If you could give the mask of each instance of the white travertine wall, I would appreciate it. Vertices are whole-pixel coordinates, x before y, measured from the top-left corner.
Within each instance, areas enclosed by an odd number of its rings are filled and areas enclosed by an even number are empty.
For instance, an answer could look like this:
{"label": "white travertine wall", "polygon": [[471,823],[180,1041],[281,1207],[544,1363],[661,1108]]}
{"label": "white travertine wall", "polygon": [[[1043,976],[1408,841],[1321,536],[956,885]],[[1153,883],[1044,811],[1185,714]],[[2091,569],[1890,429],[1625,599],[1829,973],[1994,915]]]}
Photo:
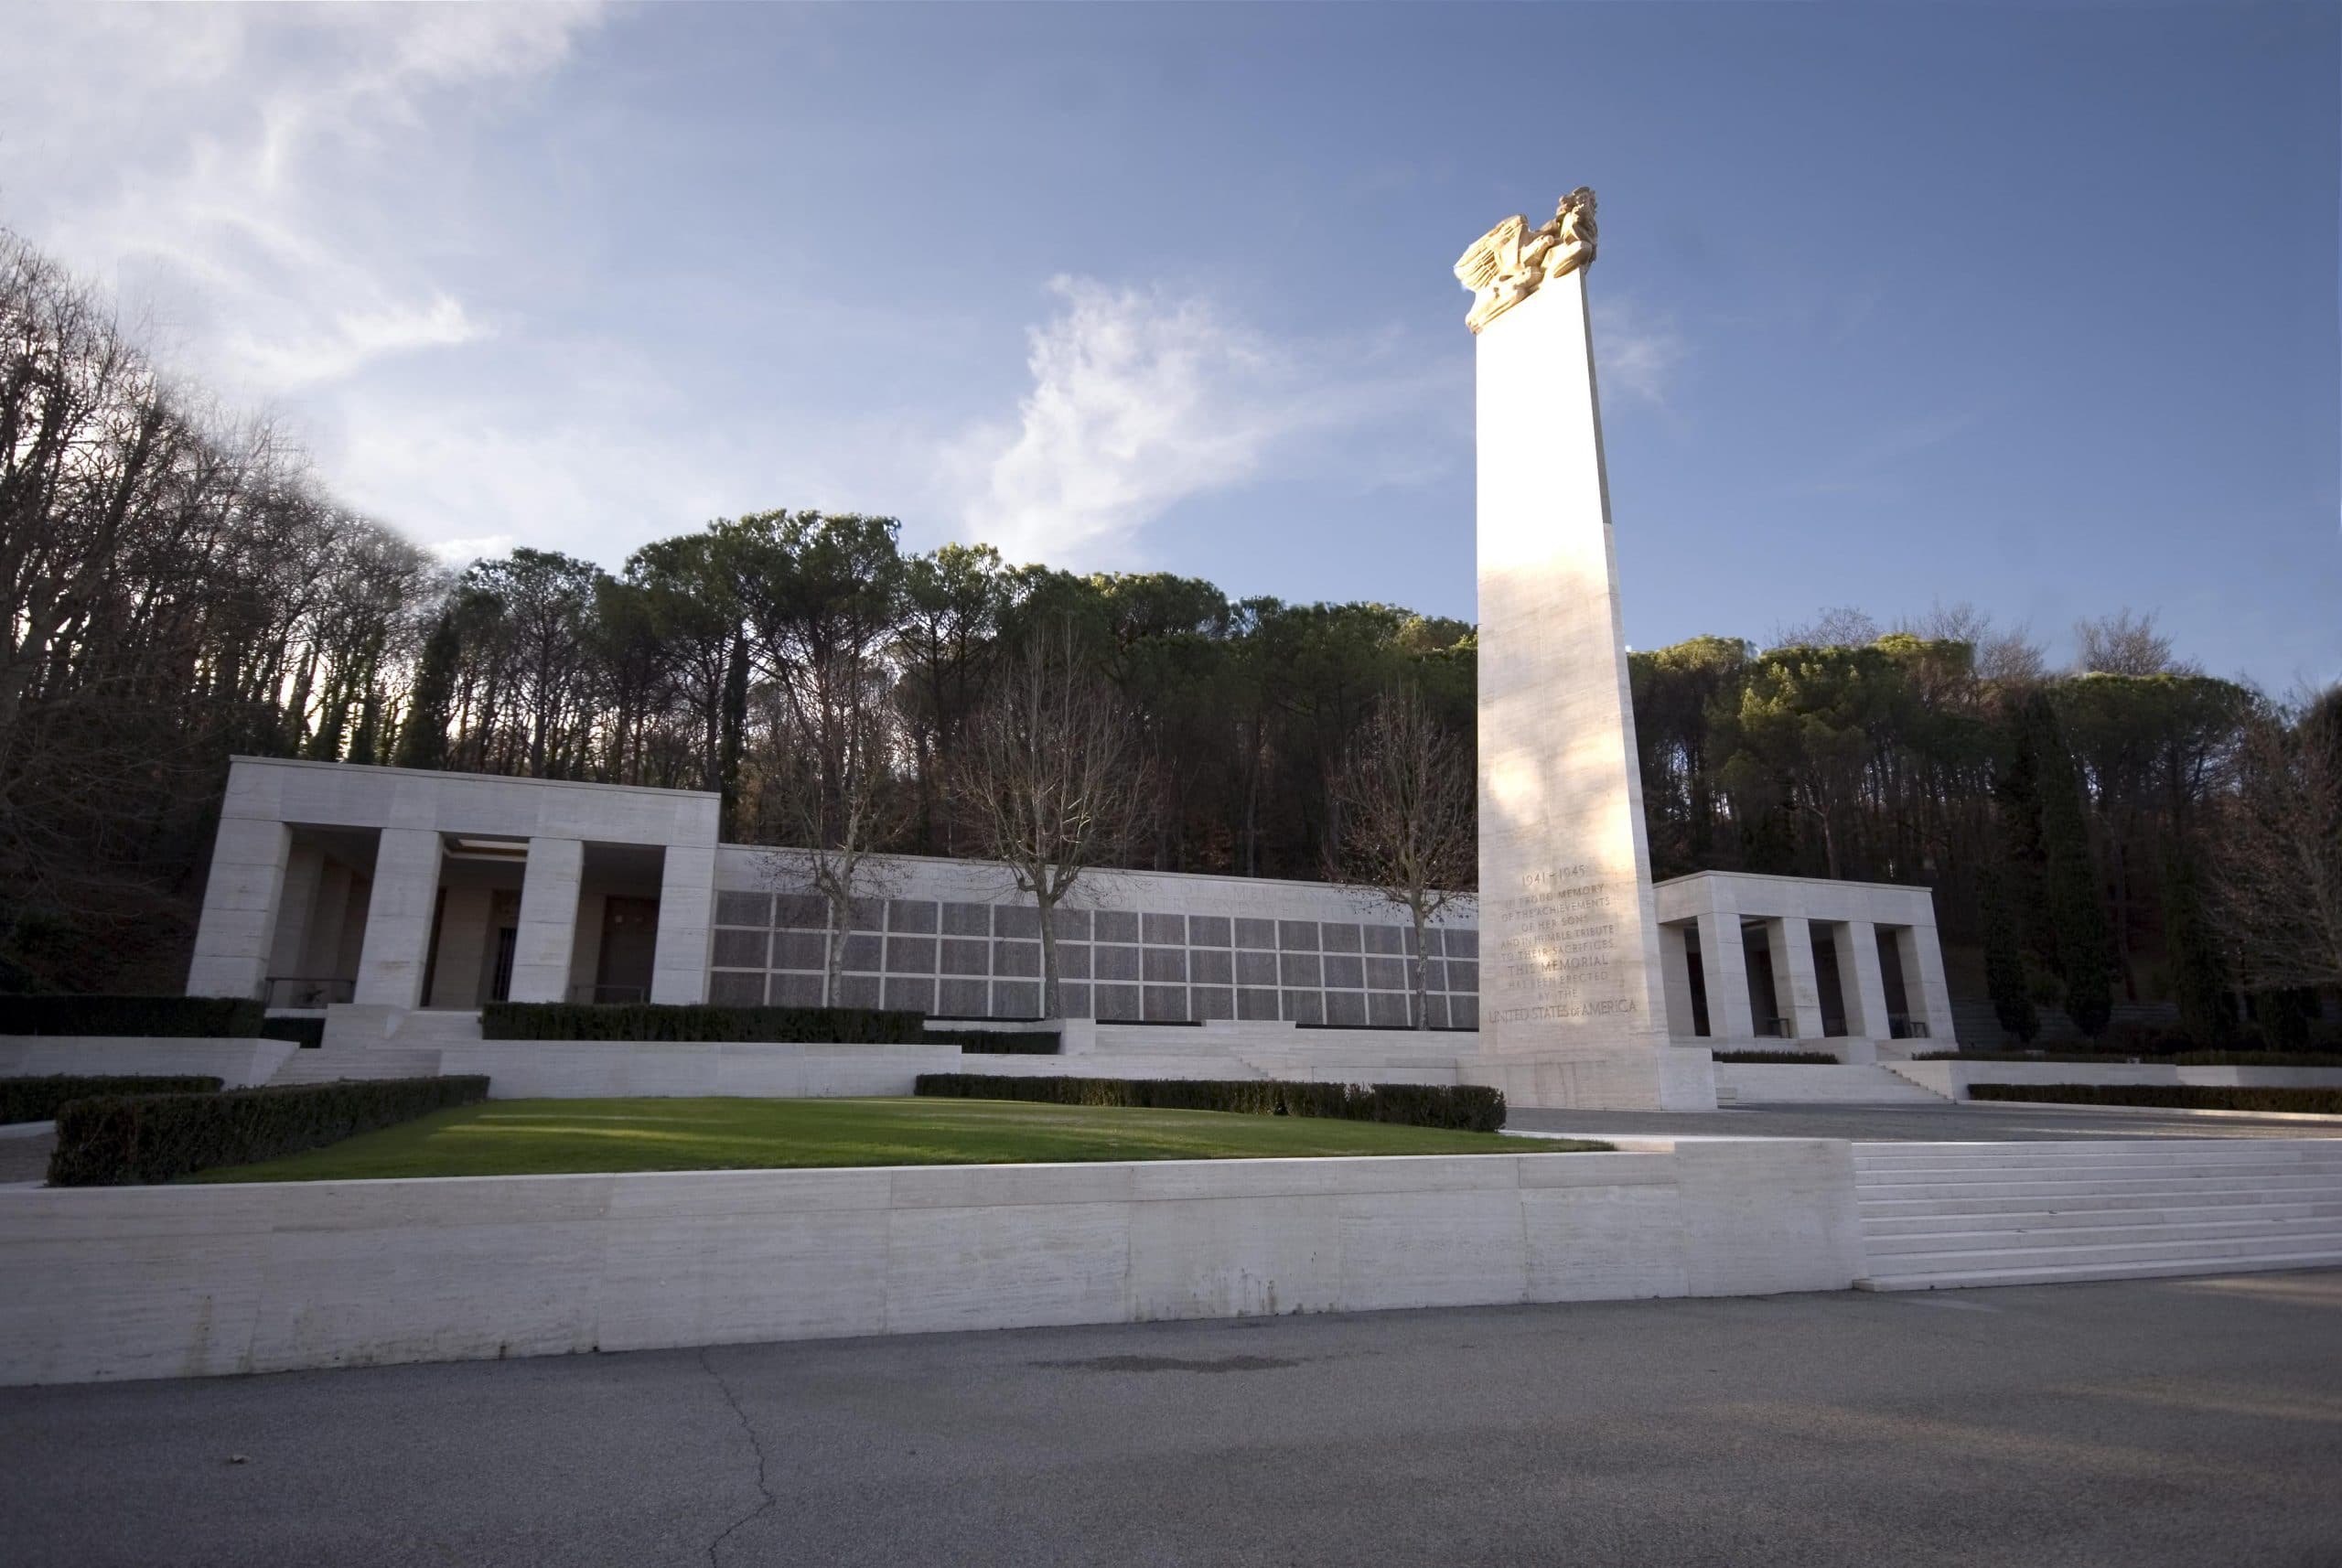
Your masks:
{"label": "white travertine wall", "polygon": [[1715,1090],[1706,1053],[1671,1045],[1641,800],[1583,268],[1542,285],[1481,328],[1477,346],[1477,442],[1479,881],[1485,948],[1480,1021],[1486,1061],[1517,1104],[1713,1109]]}
{"label": "white travertine wall", "polygon": [[1862,1270],[1850,1146],[1825,1141],[1715,1139],[1615,1154],[879,1168],[0,1191],[0,1383],[51,1383],[866,1335],[1317,1312],[1844,1289]]}
{"label": "white travertine wall", "polygon": [[0,1078],[59,1075],[120,1076],[208,1075],[220,1078],[224,1088],[248,1087],[267,1082],[298,1048],[293,1041],[241,1037],[0,1036]]}

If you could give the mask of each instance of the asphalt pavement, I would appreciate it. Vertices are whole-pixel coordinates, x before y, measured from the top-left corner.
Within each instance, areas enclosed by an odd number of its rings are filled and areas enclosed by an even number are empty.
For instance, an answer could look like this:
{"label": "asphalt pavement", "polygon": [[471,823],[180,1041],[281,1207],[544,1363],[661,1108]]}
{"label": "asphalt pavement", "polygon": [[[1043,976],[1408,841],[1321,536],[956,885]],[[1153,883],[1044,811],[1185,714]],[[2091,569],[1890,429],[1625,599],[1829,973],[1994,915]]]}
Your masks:
{"label": "asphalt pavement", "polygon": [[2306,1568],[2342,1558],[2342,1272],[1923,1294],[1602,1304],[908,1337],[0,1391],[0,1558],[16,1568],[119,1564],[361,1565],[1120,1564],[2120,1564]]}

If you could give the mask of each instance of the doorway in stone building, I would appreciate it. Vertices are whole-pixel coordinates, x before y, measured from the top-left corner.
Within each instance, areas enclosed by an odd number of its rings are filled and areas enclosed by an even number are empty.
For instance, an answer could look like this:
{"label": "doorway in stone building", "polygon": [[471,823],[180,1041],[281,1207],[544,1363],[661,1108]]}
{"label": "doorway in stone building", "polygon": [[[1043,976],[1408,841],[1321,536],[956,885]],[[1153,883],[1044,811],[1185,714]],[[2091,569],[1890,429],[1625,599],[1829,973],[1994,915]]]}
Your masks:
{"label": "doorway in stone building", "polygon": [[659,899],[652,897],[610,896],[606,899],[593,1001],[606,1003],[639,1003],[648,1001],[655,958]]}

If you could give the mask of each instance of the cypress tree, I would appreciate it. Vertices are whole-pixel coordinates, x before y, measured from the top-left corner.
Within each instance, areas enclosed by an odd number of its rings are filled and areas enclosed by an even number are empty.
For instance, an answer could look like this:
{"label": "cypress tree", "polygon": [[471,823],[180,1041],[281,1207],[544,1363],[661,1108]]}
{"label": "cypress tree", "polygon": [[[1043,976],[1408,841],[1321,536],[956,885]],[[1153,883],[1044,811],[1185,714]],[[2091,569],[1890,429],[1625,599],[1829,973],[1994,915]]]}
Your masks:
{"label": "cypress tree", "polygon": [[402,726],[392,763],[401,768],[436,769],[446,766],[447,732],[461,649],[461,636],[452,609],[443,610],[425,642],[418,666],[406,721]]}
{"label": "cypress tree", "polygon": [[718,770],[718,787],[721,794],[720,832],[723,839],[737,842],[740,768],[745,746],[748,683],[748,647],[746,636],[735,636],[727,662],[720,724]]}
{"label": "cypress tree", "polygon": [[1984,950],[1989,993],[2001,1027],[2024,1044],[2030,1044],[2039,1033],[2039,1017],[2028,987],[2018,934],[2003,877],[1989,867],[1981,878],[1980,892],[1982,906]]}
{"label": "cypress tree", "polygon": [[2185,844],[2175,842],[2165,855],[2162,895],[2165,922],[2165,945],[2183,1029],[2198,1047],[2217,1048],[2230,1042],[2235,1020],[2229,1004],[2229,977],[2225,957],[2208,918],[2194,859]]}
{"label": "cypress tree", "polygon": [[378,691],[369,689],[360,702],[359,722],[351,736],[346,760],[362,764],[374,764],[380,760],[381,717],[381,699]]}
{"label": "cypress tree", "polygon": [[2260,1018],[2267,1049],[2297,1052],[2308,1048],[2312,1023],[2317,1012],[2317,993],[2308,988],[2283,988],[2261,993],[2258,999]]}
{"label": "cypress tree", "polygon": [[2077,1027],[2092,1039],[2103,1034],[2111,1018],[2110,931],[2101,900],[2084,815],[2080,781],[2047,698],[2036,695],[2031,704],[2031,728],[2036,753],[2049,918],[2055,935],[2057,969],[2066,989],[2066,1011]]}
{"label": "cypress tree", "polygon": [[2004,877],[2003,893],[2007,901],[2014,929],[2021,947],[2041,968],[2057,969],[2056,934],[2049,912],[2039,781],[2040,761],[2035,741],[2032,706],[2028,703],[2008,716],[2005,752],[1993,781]]}

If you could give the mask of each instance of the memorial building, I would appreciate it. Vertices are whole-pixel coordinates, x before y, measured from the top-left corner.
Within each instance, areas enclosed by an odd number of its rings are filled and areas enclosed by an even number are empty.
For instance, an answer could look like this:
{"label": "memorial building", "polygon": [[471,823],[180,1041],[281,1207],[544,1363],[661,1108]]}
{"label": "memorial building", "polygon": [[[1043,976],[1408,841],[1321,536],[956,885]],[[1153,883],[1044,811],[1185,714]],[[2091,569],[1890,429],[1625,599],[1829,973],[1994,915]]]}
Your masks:
{"label": "memorial building", "polygon": [[[1402,913],[1368,890],[1316,883],[1091,869],[1052,918],[1069,1072],[1095,1071],[1076,1043],[1146,1030],[1153,1059],[1212,1060],[1270,1043],[1285,1071],[1359,1059],[1377,1042],[1423,1071],[1503,1088],[1514,1104],[1686,1109],[1714,1106],[1712,1049],[1784,1041],[1864,1062],[1953,1036],[1930,893],[1926,888],[1709,872],[1653,884],[1645,832],[1585,288],[1596,245],[1594,193],[1580,188],[1538,229],[1509,218],[1459,260],[1477,359],[1479,897],[1434,922],[1420,953]],[[698,792],[241,757],[231,767],[187,990],[327,1015],[328,1043],[396,1038],[409,1015],[437,1014],[443,1032],[489,1000],[825,1004],[908,1009],[955,1020],[1043,1017],[1039,914],[1003,867],[981,862],[876,856],[830,974],[831,916],[796,851],[719,843],[717,798]]]}

